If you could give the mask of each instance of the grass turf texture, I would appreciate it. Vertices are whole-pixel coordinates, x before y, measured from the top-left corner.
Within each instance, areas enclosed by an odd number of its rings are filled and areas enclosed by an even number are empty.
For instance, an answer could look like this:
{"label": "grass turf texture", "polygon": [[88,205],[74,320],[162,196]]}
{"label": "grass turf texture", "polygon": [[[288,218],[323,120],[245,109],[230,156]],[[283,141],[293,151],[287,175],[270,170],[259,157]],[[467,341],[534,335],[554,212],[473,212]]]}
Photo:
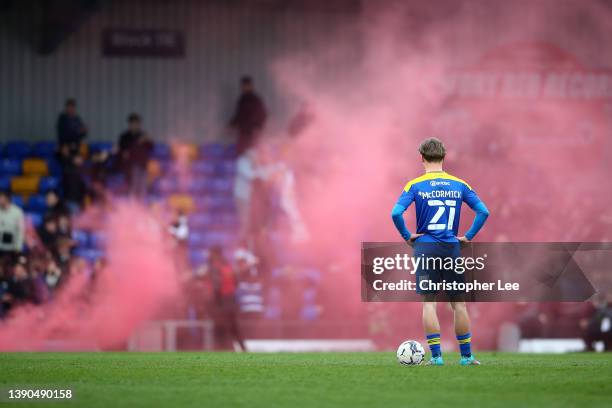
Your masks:
{"label": "grass turf texture", "polygon": [[394,353],[298,353],[265,354],[203,353],[2,353],[0,357],[0,388],[6,401],[6,388],[67,387],[73,390],[76,399],[70,402],[36,402],[0,403],[0,408],[7,406],[25,407],[29,406],[110,407],[136,406],[149,407],[217,407],[232,406],[259,407],[378,407],[444,407],[471,406],[510,407],[524,406],[543,407],[612,407],[612,354],[580,354],[546,355],[497,353],[478,353],[483,365],[478,367],[458,367],[458,354],[445,352],[446,367],[402,366],[396,362]]}

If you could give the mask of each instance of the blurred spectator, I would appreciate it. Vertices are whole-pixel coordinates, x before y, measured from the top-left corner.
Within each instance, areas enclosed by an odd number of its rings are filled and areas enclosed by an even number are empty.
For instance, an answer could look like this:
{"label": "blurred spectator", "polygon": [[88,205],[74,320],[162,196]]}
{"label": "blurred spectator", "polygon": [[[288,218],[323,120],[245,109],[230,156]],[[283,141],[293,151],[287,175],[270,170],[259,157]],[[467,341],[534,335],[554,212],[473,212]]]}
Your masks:
{"label": "blurred spectator", "polygon": [[57,131],[58,145],[61,152],[65,155],[73,156],[78,154],[81,144],[86,137],[87,133],[87,129],[77,112],[76,107],[76,100],[71,98],[66,101],[65,104],[64,110],[59,116],[57,122]]}
{"label": "blurred spectator", "polygon": [[266,108],[262,99],[255,91],[253,81],[250,76],[245,76],[240,80],[241,94],[236,106],[235,112],[230,122],[229,126],[238,132],[237,153],[239,156],[256,143],[265,125],[267,114]]}
{"label": "blurred spectator", "polygon": [[96,152],[90,156],[89,170],[88,172],[90,184],[89,192],[93,202],[104,202],[107,198],[106,184],[112,169],[116,162],[110,157],[107,151],[102,150],[97,152]]}
{"label": "blurred spectator", "polygon": [[189,232],[188,219],[183,211],[178,211],[176,216],[169,229],[170,234],[175,238],[177,242],[182,244],[186,242],[189,236]]}
{"label": "blurred spectator", "polygon": [[263,285],[257,269],[258,260],[256,256],[246,249],[241,248],[235,251],[234,256],[236,264],[236,270],[235,275],[237,278],[237,301],[239,305],[239,310],[242,315],[247,314],[251,317],[260,315],[264,310]]}
{"label": "blurred spectator", "polygon": [[60,237],[58,229],[58,224],[56,216],[52,214],[46,214],[42,223],[38,229],[38,235],[42,244],[47,250],[56,255],[58,246],[58,241]]}
{"label": "blurred spectator", "polygon": [[250,148],[238,157],[236,164],[236,174],[234,184],[234,197],[239,223],[239,238],[242,240],[247,240],[250,232],[251,200],[252,194],[252,186],[253,180],[259,176],[255,159],[256,154],[255,149]]}
{"label": "blurred spectator", "polygon": [[60,197],[56,190],[50,190],[46,193],[45,198],[47,209],[47,213],[57,217],[61,214],[70,214],[70,210],[65,203]]}
{"label": "blurred spectator", "polygon": [[25,229],[25,224],[23,211],[19,207],[12,203],[10,193],[6,191],[0,191],[0,254],[15,254],[21,252],[23,248]]}
{"label": "blurred spectator", "polygon": [[6,290],[3,296],[2,302],[3,301],[5,310],[9,310],[16,306],[37,301],[35,285],[28,270],[27,260],[23,257],[21,257],[13,264],[10,278],[6,280]]}
{"label": "blurred spectator", "polygon": [[142,128],[142,121],[140,115],[133,113],[128,116],[128,129],[121,134],[119,138],[119,154],[120,166],[126,177],[130,190],[131,194],[140,197],[144,196],[147,191],[147,165],[153,151],[154,145]]}
{"label": "blurred spectator", "polygon": [[287,129],[288,135],[292,138],[296,138],[307,130],[315,120],[315,115],[313,110],[308,103],[304,103],[290,121]]}
{"label": "blurred spectator", "polygon": [[238,324],[238,307],[236,299],[236,281],[232,267],[230,263],[224,256],[221,247],[217,246],[210,249],[207,272],[211,278],[215,302],[218,310],[215,321],[215,326],[220,328],[218,334],[223,338],[222,340],[236,341],[242,350],[246,349]]}
{"label": "blurred spectator", "polygon": [[70,160],[66,161],[63,170],[63,180],[62,180],[64,196],[67,205],[73,214],[78,213],[84,204],[87,193],[87,188],[84,177],[84,171],[83,167],[84,161],[82,157],[77,155],[78,156],[71,157]]}

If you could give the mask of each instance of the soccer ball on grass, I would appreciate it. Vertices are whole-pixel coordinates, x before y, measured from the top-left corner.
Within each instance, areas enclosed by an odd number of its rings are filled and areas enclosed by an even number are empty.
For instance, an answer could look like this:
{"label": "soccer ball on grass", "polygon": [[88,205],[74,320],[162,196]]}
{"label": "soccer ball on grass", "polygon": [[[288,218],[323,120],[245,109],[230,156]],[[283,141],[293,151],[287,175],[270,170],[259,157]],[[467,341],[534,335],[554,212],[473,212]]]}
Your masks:
{"label": "soccer ball on grass", "polygon": [[414,340],[407,340],[400,344],[397,350],[396,356],[399,363],[403,365],[417,365],[421,364],[424,359],[425,351],[422,345],[418,342]]}

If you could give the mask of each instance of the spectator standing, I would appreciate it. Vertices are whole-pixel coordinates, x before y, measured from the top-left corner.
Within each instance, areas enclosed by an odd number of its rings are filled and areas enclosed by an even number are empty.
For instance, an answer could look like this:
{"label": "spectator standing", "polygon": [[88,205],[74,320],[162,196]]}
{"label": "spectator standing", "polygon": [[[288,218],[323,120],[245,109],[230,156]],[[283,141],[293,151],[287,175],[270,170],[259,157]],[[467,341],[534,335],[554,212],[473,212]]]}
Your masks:
{"label": "spectator standing", "polygon": [[255,144],[260,136],[266,123],[267,115],[266,108],[262,99],[255,91],[253,81],[250,76],[245,76],[240,80],[241,94],[236,106],[235,112],[229,124],[231,128],[236,130],[238,134],[237,149],[237,154],[240,155]]}
{"label": "spectator standing", "polygon": [[0,254],[5,255],[13,255],[19,253],[23,250],[24,237],[25,233],[25,224],[23,211],[19,207],[12,203],[10,194],[6,191],[0,191]]}
{"label": "spectator standing", "polygon": [[242,350],[246,349],[238,324],[238,305],[236,299],[236,280],[232,266],[224,256],[221,247],[216,246],[211,249],[208,262],[208,272],[210,275],[213,288],[214,296],[218,311],[215,321],[215,326],[221,329],[220,335],[229,340],[236,340]]}
{"label": "spectator standing", "polygon": [[75,99],[70,98],[65,103],[64,111],[58,117],[56,126],[57,130],[58,145],[61,153],[65,156],[74,156],[78,154],[81,144],[87,135],[87,129],[77,111],[77,104]]}
{"label": "spectator standing", "polygon": [[88,190],[84,177],[84,161],[82,156],[76,155],[64,163],[63,170],[63,176],[62,181],[64,197],[66,204],[73,214],[78,213],[83,206],[84,205]]}
{"label": "spectator standing", "polygon": [[138,197],[142,197],[146,194],[148,185],[147,174],[147,165],[151,156],[154,147],[152,142],[142,128],[142,119],[138,114],[133,113],[128,116],[128,129],[121,134],[119,138],[119,154],[120,166],[126,177],[130,189],[130,193]]}
{"label": "spectator standing", "polygon": [[45,195],[45,199],[47,207],[47,213],[57,216],[61,215],[70,214],[70,210],[69,209],[60,197],[57,191],[53,190],[49,190]]}

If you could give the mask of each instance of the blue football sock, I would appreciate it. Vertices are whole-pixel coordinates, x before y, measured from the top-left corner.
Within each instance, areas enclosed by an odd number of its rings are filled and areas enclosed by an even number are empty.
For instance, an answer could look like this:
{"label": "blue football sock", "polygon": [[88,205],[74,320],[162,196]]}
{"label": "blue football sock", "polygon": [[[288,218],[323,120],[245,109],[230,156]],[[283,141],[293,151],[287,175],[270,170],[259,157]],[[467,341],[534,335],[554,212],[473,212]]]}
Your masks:
{"label": "blue football sock", "polygon": [[435,333],[437,334],[430,334],[426,336],[427,340],[432,356],[433,357],[437,357],[441,356],[440,333]]}
{"label": "blue football sock", "polygon": [[466,357],[470,357],[471,355],[471,333],[467,332],[469,333],[467,333],[463,335],[457,335],[457,340],[459,344],[461,355]]}

